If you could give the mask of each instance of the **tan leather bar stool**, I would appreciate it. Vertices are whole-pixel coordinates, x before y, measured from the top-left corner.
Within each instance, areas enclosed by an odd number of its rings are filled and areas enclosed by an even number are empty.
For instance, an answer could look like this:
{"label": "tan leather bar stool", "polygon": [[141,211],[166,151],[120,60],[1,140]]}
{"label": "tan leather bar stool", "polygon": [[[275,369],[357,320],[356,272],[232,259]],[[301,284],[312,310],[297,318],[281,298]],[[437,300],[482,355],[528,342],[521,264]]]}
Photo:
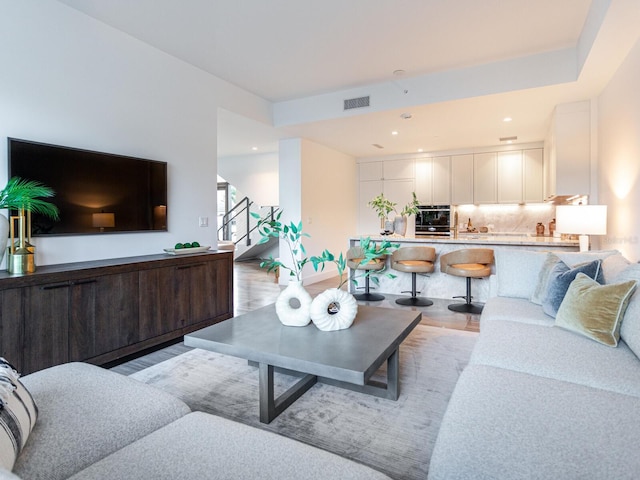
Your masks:
{"label": "tan leather bar stool", "polygon": [[404,291],[401,293],[411,293],[411,297],[396,299],[396,303],[400,305],[411,306],[428,306],[433,305],[433,301],[426,298],[417,296],[418,292],[416,286],[416,278],[418,273],[423,274],[434,272],[434,263],[436,256],[435,248],[431,247],[416,246],[399,248],[392,253],[391,260],[391,268],[398,271],[412,274],[412,287],[411,291]]}
{"label": "tan leather bar stool", "polygon": [[[378,271],[384,269],[385,266],[386,256],[374,259],[366,263],[361,263],[364,258],[364,254],[362,248],[358,246],[353,246],[347,252],[347,265],[350,269],[355,270],[367,271],[374,270]],[[385,296],[370,292],[370,279],[368,274],[365,278],[365,292],[361,294],[357,294],[353,295],[356,300],[367,301],[379,301],[384,300]]]}
{"label": "tan leather bar stool", "polygon": [[482,304],[472,303],[471,288],[471,279],[487,277],[491,274],[491,266],[494,262],[494,253],[492,249],[475,248],[477,249],[463,249],[447,253],[440,256],[440,264],[442,272],[448,274],[461,277],[466,277],[466,295],[453,297],[454,298],[465,298],[465,304],[456,303],[448,305],[448,309],[456,312],[478,314],[482,312],[483,308]]}

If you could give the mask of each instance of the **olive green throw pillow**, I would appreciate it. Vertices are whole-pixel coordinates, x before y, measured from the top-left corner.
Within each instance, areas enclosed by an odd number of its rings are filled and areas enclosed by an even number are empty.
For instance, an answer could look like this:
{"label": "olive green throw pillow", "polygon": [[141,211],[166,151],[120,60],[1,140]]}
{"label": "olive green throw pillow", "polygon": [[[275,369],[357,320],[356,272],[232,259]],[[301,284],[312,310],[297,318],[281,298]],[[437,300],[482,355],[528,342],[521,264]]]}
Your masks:
{"label": "olive green throw pillow", "polygon": [[636,287],[636,281],[632,280],[617,284],[601,285],[583,273],[578,273],[572,282],[559,308],[556,316],[555,325],[562,328],[581,334],[606,345],[614,347],[618,344],[620,326],[628,303]]}

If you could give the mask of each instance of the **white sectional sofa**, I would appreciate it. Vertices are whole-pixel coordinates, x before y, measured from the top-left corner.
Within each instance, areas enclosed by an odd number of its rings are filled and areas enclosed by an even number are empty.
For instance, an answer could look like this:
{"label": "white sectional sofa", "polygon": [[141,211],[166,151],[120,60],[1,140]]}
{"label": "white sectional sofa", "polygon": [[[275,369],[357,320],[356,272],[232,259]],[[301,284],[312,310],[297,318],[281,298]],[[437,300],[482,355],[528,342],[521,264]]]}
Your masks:
{"label": "white sectional sofa", "polygon": [[[583,296],[582,285],[592,282],[579,275],[572,281],[555,318],[544,313],[542,306],[535,303],[536,289],[549,274],[549,256],[543,252],[503,252],[496,256],[495,294],[487,302],[481,318],[480,334],[469,364],[460,376],[444,418],[431,459],[429,480],[454,479],[640,479],[640,288],[633,290],[633,281],[640,283],[640,265],[628,263],[617,251],[581,253],[556,254],[570,267],[601,258],[600,280],[610,287],[606,292],[628,289],[626,309],[621,295],[618,305],[624,314],[620,328],[620,340],[617,346],[606,345],[581,331],[567,329],[565,317],[600,319],[599,308],[604,302]],[[614,296],[607,292],[606,302]]]}
{"label": "white sectional sofa", "polygon": [[325,479],[383,479],[388,477],[367,467],[311,446],[265,431],[201,412],[193,412],[180,400],[155,388],[129,378],[89,364],[69,363],[24,376],[20,380],[31,394],[38,409],[38,416],[34,427],[18,457],[12,472],[0,466],[0,479],[47,479],[51,480],[124,479],[290,479],[310,478]]}

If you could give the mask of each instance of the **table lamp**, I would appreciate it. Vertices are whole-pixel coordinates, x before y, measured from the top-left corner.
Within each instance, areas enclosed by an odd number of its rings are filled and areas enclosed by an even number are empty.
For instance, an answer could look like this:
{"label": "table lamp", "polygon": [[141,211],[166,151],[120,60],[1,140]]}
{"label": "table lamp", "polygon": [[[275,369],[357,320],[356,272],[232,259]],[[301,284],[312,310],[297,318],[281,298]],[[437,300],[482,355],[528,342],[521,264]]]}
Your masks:
{"label": "table lamp", "polygon": [[556,207],[556,230],[558,233],[571,234],[579,234],[579,239],[580,251],[589,251],[589,239],[588,235],[605,235],[607,223],[607,205],[563,205]]}
{"label": "table lamp", "polygon": [[100,232],[104,232],[104,228],[111,228],[115,227],[115,217],[114,213],[106,213],[103,212],[99,213],[94,213],[92,216],[92,226],[95,228],[99,228]]}

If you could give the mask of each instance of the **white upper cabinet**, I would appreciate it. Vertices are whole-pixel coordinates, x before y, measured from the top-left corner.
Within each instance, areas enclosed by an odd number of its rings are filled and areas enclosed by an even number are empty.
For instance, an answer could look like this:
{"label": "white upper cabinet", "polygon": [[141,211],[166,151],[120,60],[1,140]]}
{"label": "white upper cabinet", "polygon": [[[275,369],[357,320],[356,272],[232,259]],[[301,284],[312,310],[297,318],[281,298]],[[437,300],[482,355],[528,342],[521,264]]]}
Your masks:
{"label": "white upper cabinet", "polygon": [[449,155],[444,157],[424,158],[416,159],[415,164],[415,191],[419,202],[423,205],[446,205],[451,203],[451,192],[450,159]]}
{"label": "white upper cabinet", "polygon": [[537,149],[529,149],[523,151],[523,174],[524,184],[523,201],[526,203],[539,203],[544,200],[543,189],[543,150],[539,148]]}
{"label": "white upper cabinet", "polygon": [[365,181],[378,181],[383,180],[383,162],[369,162],[365,163],[359,163],[359,178],[360,182]]}
{"label": "white upper cabinet", "polygon": [[473,189],[474,203],[479,204],[494,204],[498,202],[497,187],[497,154],[494,152],[486,153],[474,154],[473,162],[474,174]]}
{"label": "white upper cabinet", "polygon": [[547,140],[545,161],[545,198],[551,198],[558,195],[586,195],[590,194],[591,134],[591,104],[589,100],[558,105],[555,109],[550,133]]}
{"label": "white upper cabinet", "polygon": [[404,159],[402,160],[391,160],[383,162],[383,176],[384,180],[415,179],[414,163],[414,159]]}
{"label": "white upper cabinet", "polygon": [[471,204],[474,202],[473,193],[473,154],[467,154],[463,155],[457,155],[451,156],[451,204],[457,205],[464,204]]}
{"label": "white upper cabinet", "polygon": [[517,151],[501,152],[497,153],[497,185],[498,203],[523,203],[523,169],[522,150]]}

